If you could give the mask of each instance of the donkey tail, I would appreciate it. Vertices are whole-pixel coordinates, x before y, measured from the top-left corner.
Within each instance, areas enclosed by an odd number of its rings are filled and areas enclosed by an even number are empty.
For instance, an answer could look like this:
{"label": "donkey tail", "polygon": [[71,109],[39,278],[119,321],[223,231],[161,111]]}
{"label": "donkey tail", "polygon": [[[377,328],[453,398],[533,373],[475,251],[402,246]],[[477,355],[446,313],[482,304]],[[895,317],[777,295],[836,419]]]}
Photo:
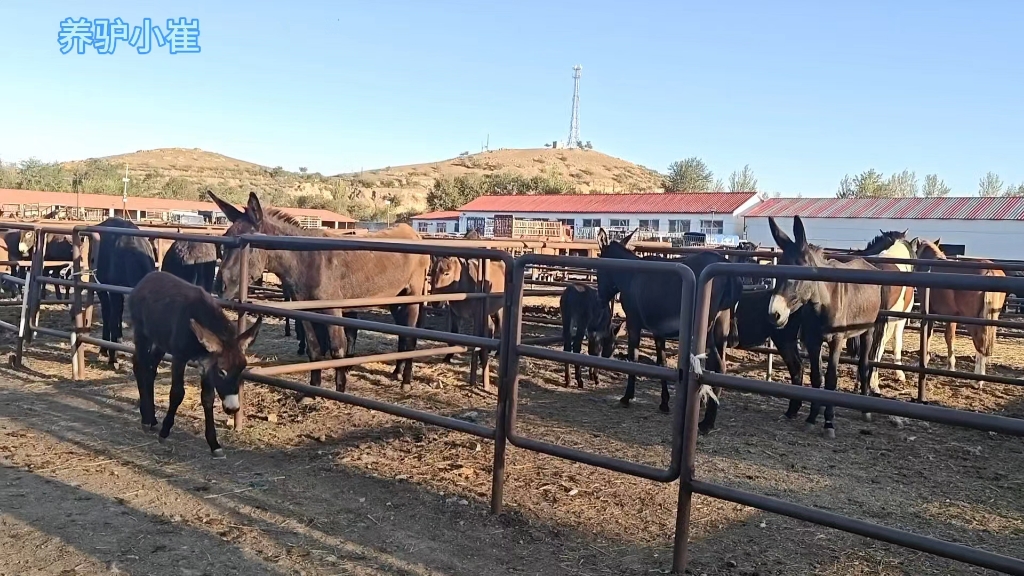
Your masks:
{"label": "donkey tail", "polygon": [[[1006,294],[1002,292],[985,292],[983,299],[983,303],[982,318],[986,320],[997,320],[1006,298]],[[978,326],[981,338],[978,343],[978,351],[983,355],[987,357],[992,356],[996,340],[996,326]]]}

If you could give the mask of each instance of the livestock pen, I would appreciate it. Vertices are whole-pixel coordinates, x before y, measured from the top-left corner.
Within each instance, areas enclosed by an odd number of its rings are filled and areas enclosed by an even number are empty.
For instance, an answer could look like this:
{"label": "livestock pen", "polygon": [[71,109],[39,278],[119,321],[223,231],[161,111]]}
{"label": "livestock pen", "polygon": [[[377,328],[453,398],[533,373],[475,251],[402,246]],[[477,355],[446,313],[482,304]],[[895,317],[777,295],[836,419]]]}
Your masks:
{"label": "livestock pen", "polygon": [[[720,376],[700,371],[703,339],[680,335],[680,365],[673,369],[581,356],[574,363],[680,383],[671,417],[660,414],[646,385],[630,410],[618,409],[607,387],[579,391],[561,388],[557,367],[565,353],[522,341],[526,274],[539,266],[592,269],[614,265],[598,259],[525,253],[519,256],[458,241],[443,244],[246,236],[205,240],[259,248],[403,251],[505,261],[505,322],[500,337],[487,339],[243,302],[222,302],[235,310],[311,320],[499,352],[497,399],[461,385],[460,367],[420,364],[412,393],[403,394],[379,367],[386,353],[356,358],[370,362],[345,395],[258,372],[280,355],[281,341],[261,336],[251,351],[260,360],[246,377],[272,388],[247,388],[245,406],[258,420],[227,436],[228,468],[202,459],[182,440],[169,453],[151,446],[133,424],[132,380],[86,361],[83,345],[110,346],[87,336],[83,291],[111,288],[84,281],[80,258],[76,262],[71,314],[41,309],[31,286],[55,280],[40,276],[34,260],[24,301],[2,327],[19,329],[27,364],[10,378],[32,379],[3,391],[4,445],[11,477],[28,488],[13,516],[26,526],[44,527],[94,556],[152,572],[154,566],[215,568],[218,572],[395,573],[647,573],[685,566],[695,573],[870,574],[986,573],[969,565],[1021,574],[1022,499],[1015,471],[1021,462],[1019,376],[1024,373],[1024,353],[1014,341],[1000,341],[997,384],[982,391],[956,383],[975,374],[936,372],[930,405],[799,388],[752,379],[764,366],[753,352],[729,351],[736,375]],[[758,395],[823,399],[856,410],[866,407],[894,418],[871,424],[853,424],[855,413],[841,410],[841,435],[831,443],[776,422],[783,408]],[[729,263],[696,279],[677,263],[641,263],[629,265],[673,271],[684,277],[684,300],[702,307],[712,274],[799,275],[800,271]],[[724,395],[719,429],[696,444],[695,393],[704,382],[744,392]],[[910,273],[897,280],[924,289],[946,286],[1020,290],[1019,279],[949,278],[947,274]],[[108,544],[70,533],[46,503],[66,500],[74,522],[111,526]],[[340,401],[303,408],[273,386]],[[968,562],[960,564],[871,543],[847,532]],[[815,278],[874,283],[895,280],[880,274]],[[188,545],[219,553],[187,559],[169,548]],[[180,419],[193,430],[195,402],[191,389]],[[33,549],[2,535],[5,549],[28,557]],[[32,331],[54,338],[55,348],[31,341]],[[886,387],[887,395],[913,398],[916,391]],[[705,317],[686,306],[697,334]],[[173,239],[177,235],[143,230],[130,234]],[[62,378],[71,357],[76,379]],[[369,343],[375,351],[393,344],[375,339]],[[552,337],[541,325],[530,338]],[[144,536],[147,548],[139,552],[136,534]],[[486,452],[474,438],[494,443]],[[890,526],[881,529],[851,515]]]}

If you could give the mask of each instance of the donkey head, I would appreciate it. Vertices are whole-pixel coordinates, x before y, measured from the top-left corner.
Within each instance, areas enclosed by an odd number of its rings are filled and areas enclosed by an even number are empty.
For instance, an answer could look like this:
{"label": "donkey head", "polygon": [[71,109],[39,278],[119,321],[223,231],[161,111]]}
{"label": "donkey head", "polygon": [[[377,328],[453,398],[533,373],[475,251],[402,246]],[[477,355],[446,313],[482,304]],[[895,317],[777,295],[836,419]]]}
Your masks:
{"label": "donkey head", "polygon": [[212,386],[221,399],[224,412],[230,415],[236,413],[240,406],[238,395],[241,373],[247,367],[246,349],[255,338],[262,324],[263,316],[259,316],[253,325],[240,335],[236,336],[232,333],[219,335],[201,324],[194,319],[190,319],[190,328],[207,352],[199,361],[203,386]]}
{"label": "donkey head", "polygon": [[[769,303],[769,317],[776,326],[781,328],[787,324],[790,314],[807,303],[820,303],[820,284],[816,282],[778,278]],[[773,218],[769,217],[769,226],[777,245],[782,251],[778,264],[785,266],[820,266],[824,264],[824,259],[819,248],[808,244],[805,229],[799,216],[794,216],[794,240],[781,230]]]}
{"label": "donkey head", "polygon": [[[208,189],[207,193],[232,224],[224,234],[226,236],[236,236],[267,233],[263,209],[256,194],[251,192],[244,211],[239,210],[231,204],[221,199]],[[224,246],[223,257],[217,282],[217,288],[223,298],[233,299],[238,297],[240,281],[239,274],[239,261],[241,249]],[[266,251],[253,248],[249,248],[248,275],[250,283],[261,278],[267,265]]]}
{"label": "donkey head", "polygon": [[[451,256],[437,257],[432,266],[430,277],[431,293],[438,294],[458,292],[463,272],[464,261],[459,258]],[[440,302],[431,302],[432,307],[438,307],[443,304]]]}
{"label": "donkey head", "polygon": [[[597,233],[599,249],[599,258],[628,259],[634,259],[638,258],[628,246],[638,229],[634,230],[624,237],[618,240],[611,240],[603,227]],[[609,303],[622,288],[615,283],[615,274],[608,272],[598,270],[598,295],[600,300]]]}

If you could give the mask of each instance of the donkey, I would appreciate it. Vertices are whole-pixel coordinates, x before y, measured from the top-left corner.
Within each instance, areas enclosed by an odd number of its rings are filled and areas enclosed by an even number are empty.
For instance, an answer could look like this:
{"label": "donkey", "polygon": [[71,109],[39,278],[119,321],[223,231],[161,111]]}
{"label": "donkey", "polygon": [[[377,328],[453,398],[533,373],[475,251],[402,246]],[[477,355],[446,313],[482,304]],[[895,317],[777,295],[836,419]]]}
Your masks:
{"label": "donkey", "polygon": [[[984,292],[972,290],[955,290],[932,288],[930,293],[928,310],[921,310],[927,314],[933,314],[961,316],[993,320],[997,319],[1006,299],[1006,294],[1002,292]],[[1005,277],[1005,272],[995,269],[978,269],[947,267],[940,263],[948,259],[939,247],[940,238],[933,242],[917,237],[917,259],[937,261],[934,265],[918,265],[919,270],[947,273],[976,275],[994,277]],[[993,355],[996,339],[996,326],[987,326],[967,325],[967,331],[971,336],[976,350],[975,373],[981,375],[985,374],[987,359]],[[951,322],[946,325],[944,337],[947,347],[947,362],[950,370],[955,370],[956,360],[954,345],[956,334],[956,322]],[[922,334],[922,338],[931,338],[930,329],[928,334]],[[978,379],[976,387],[981,388],[982,382]],[[990,259],[977,262],[991,263]]]}
{"label": "donkey", "polygon": [[[782,328],[792,321],[791,316],[798,311],[811,366],[811,385],[816,388],[821,388],[821,348],[826,339],[830,345],[825,380],[825,390],[836,390],[841,346],[847,338],[859,337],[858,380],[863,394],[867,395],[873,371],[871,359],[875,357],[884,329],[884,321],[878,322],[882,303],[882,288],[876,285],[779,279],[769,301],[768,312],[776,327]],[[871,270],[878,269],[860,258],[845,262],[827,259],[820,247],[808,244],[804,226],[799,216],[794,216],[794,240],[780,229],[774,218],[769,217],[769,226],[776,243],[782,250],[779,265],[823,268]],[[824,430],[830,438],[835,438],[834,405],[826,404]],[[807,430],[812,430],[816,422],[821,406],[812,402],[806,424]],[[792,399],[785,415],[791,420],[796,417],[802,404],[800,400]]]}
{"label": "donkey", "polygon": [[[435,258],[430,271],[430,294],[475,293],[504,294],[505,280],[505,262],[487,260],[487,277],[481,288],[482,275],[479,260],[448,256]],[[485,338],[500,332],[503,319],[503,298],[487,298],[485,305],[480,299],[452,301],[448,302],[449,316],[449,332],[457,333],[459,322],[465,320],[475,320],[483,310],[485,317]],[[484,349],[480,349],[480,363],[486,375],[488,369],[489,352]],[[450,353],[444,357],[444,362],[450,362],[454,355]]]}
{"label": "donkey", "polygon": [[[249,272],[256,275],[268,270],[281,278],[287,278],[298,300],[333,300],[376,297],[419,296],[425,292],[430,259],[428,255],[373,251],[332,250],[298,251],[250,249]],[[302,228],[294,218],[275,208],[263,209],[256,194],[251,192],[245,210],[241,211],[208,191],[207,193],[232,223],[224,235],[265,234],[275,236],[327,236],[321,232]],[[329,358],[341,359],[349,355],[351,349],[347,342],[348,331],[338,327],[304,322],[308,358],[313,361]],[[223,296],[229,299],[237,297],[240,285],[237,277],[239,250],[226,248],[221,274],[224,289]],[[388,305],[396,324],[414,327],[421,326],[421,304]],[[403,239],[412,243],[422,239],[408,224],[398,224],[394,227],[366,236],[384,239]],[[412,360],[399,360],[392,375],[395,379],[401,374],[403,391],[411,390]],[[344,393],[348,368],[339,368],[335,370],[335,389]],[[416,338],[398,337],[398,352],[416,349]],[[310,385],[321,386],[321,369],[311,370]],[[321,311],[328,315],[343,316],[338,308]]]}
{"label": "donkey", "polygon": [[152,431],[156,426],[154,383],[159,364],[166,352],[172,356],[171,375],[172,379],[168,409],[158,436],[160,443],[166,442],[185,393],[184,372],[188,361],[198,361],[201,374],[201,398],[205,419],[205,436],[214,458],[225,458],[225,453],[218,441],[213,417],[214,393],[220,397],[224,412],[231,416],[240,409],[239,388],[242,372],[247,366],[246,350],[256,337],[263,320],[261,315],[243,334],[238,334],[236,324],[227,317],[219,304],[207,291],[172,274],[162,271],[155,271],[140,280],[128,301],[134,340],[133,369],[140,397],[140,411],[143,430]]}
{"label": "donkey", "polygon": [[[887,258],[914,259],[916,255],[916,244],[906,239],[907,231],[884,231],[880,230],[880,234],[870,241],[864,249],[852,253],[861,256],[878,256]],[[891,317],[881,321],[885,321],[885,330],[873,361],[880,362],[889,339],[893,338],[893,362],[899,365],[902,361],[903,334],[908,318]],[[911,312],[914,304],[914,288],[906,286],[882,286],[882,299],[881,310],[889,312]],[[873,264],[876,268],[887,271],[913,272],[913,265],[906,263],[893,264],[889,263]],[[877,368],[873,371],[870,388],[873,395],[880,396],[879,377]],[[859,356],[859,346],[856,338],[847,340],[847,347],[855,356]],[[905,383],[906,377],[902,370],[896,370],[897,380]]]}
{"label": "donkey", "polygon": [[[90,234],[91,240],[90,253],[94,254],[92,266],[95,278],[98,283],[133,288],[147,275],[156,271],[155,257],[152,244],[147,238],[103,232]],[[124,295],[105,291],[98,291],[103,321],[103,340],[115,343],[120,342],[123,334]],[[98,227],[117,228],[136,230],[140,229],[134,223],[117,217],[111,217],[101,222]],[[109,367],[117,369],[117,358],[115,349],[107,349]]]}
{"label": "donkey", "polygon": [[164,256],[161,266],[161,270],[172,274],[204,289],[209,293],[213,292],[217,266],[217,250],[214,244],[197,241],[175,240]]}
{"label": "donkey", "polygon": [[[682,281],[676,274],[660,272],[619,271],[609,272],[598,270],[598,298],[609,303],[620,292],[620,301],[626,316],[627,346],[627,360],[636,363],[636,350],[639,346],[642,330],[646,329],[654,335],[659,365],[664,363],[664,341],[669,338],[677,338],[680,330],[690,327],[679,327],[679,317],[682,305],[691,305],[681,301]],[[701,336],[707,338],[708,369],[717,372],[724,371],[724,353],[731,330],[732,312],[742,293],[742,286],[738,279],[724,276],[712,280],[710,318],[708,332]],[[610,241],[606,231],[602,228],[598,231],[599,257],[634,260],[642,259],[627,247],[636,229],[620,240]],[[714,252],[701,252],[682,259],[671,260],[661,257],[647,257],[642,260],[678,262],[690,267],[696,277],[711,263],[727,262],[726,258]],[[705,415],[698,428],[703,435],[710,432],[714,425],[718,407],[718,392],[702,386],[701,396],[708,399]],[[627,407],[635,395],[635,375],[629,374],[627,380],[626,390],[619,403]],[[658,410],[666,413],[670,411],[667,381],[662,381],[661,403]]]}
{"label": "donkey", "polygon": [[[616,341],[625,325],[625,321],[613,326],[611,302],[601,301],[596,289],[584,284],[574,283],[565,288],[560,298],[560,308],[562,319],[563,350],[580,354],[584,337],[588,340],[588,354],[593,356],[599,355],[608,359],[613,355]],[[584,388],[580,364],[575,364],[575,380],[578,388]],[[598,371],[592,366],[589,370],[589,378],[592,384],[599,385]],[[564,366],[564,386],[570,386],[570,367],[567,362]]]}

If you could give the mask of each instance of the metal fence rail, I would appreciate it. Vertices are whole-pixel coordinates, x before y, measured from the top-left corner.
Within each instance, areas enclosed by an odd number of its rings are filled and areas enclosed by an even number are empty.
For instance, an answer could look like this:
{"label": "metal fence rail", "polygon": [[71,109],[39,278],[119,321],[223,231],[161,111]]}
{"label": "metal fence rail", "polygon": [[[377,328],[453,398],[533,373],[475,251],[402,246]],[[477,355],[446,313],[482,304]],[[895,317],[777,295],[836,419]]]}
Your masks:
{"label": "metal fence rail", "polygon": [[[700,494],[733,502],[947,558],[1011,574],[1024,574],[1024,560],[916,534],[778,499],[697,479],[696,470],[698,393],[700,386],[707,385],[790,399],[796,399],[860,410],[901,416],[933,422],[1024,437],[1024,420],[848,393],[767,382],[699,371],[691,369],[686,393],[688,413],[684,422],[683,454],[684,464],[680,480],[679,519],[672,570],[682,572],[688,561],[688,533],[693,494]],[[774,266],[762,273],[776,279],[841,282],[858,284],[907,286],[961,290],[1002,291],[1024,288],[1024,278],[967,276],[963,274],[894,272],[875,270]],[[714,263],[704,269],[698,281],[694,332],[706,329],[711,300],[711,281],[718,276],[734,277],[750,273],[758,265]],[[704,339],[694,339],[692,348],[695,356],[705,353]]]}
{"label": "metal fence rail", "polygon": [[[82,235],[97,232],[161,239],[177,239],[215,243],[236,249],[378,251],[502,261],[505,265],[504,294],[495,297],[472,293],[444,295],[449,300],[501,297],[505,320],[500,333],[490,338],[335,316],[304,310],[313,303],[248,302],[248,257],[239,258],[240,300],[220,300],[224,307],[236,310],[243,326],[246,314],[262,314],[446,343],[439,347],[310,363],[250,368],[245,374],[246,380],[383,412],[495,441],[490,509],[496,514],[502,510],[507,444],[659,482],[680,481],[672,571],[682,573],[686,566],[693,493],[723,499],[1005,573],[1024,574],[1024,561],[708,482],[695,477],[699,386],[706,385],[783,398],[794,398],[1024,437],[1024,421],[1007,417],[782,384],[701,371],[699,364],[691,366],[691,353],[699,359],[704,352],[706,335],[709,316],[710,280],[717,276],[746,276],[907,286],[921,289],[926,298],[930,288],[1024,293],[1024,278],[998,278],[948,273],[818,269],[730,263],[710,265],[697,280],[688,266],[672,261],[613,260],[527,253],[515,258],[507,251],[474,245],[474,241],[407,241],[364,238],[247,236],[229,237],[164,231],[77,226],[72,229],[34,224],[12,224],[7,227],[37,231],[37,245],[26,280],[0,274],[0,279],[25,286],[19,325],[0,323],[0,329],[17,332],[17,349],[10,361],[20,367],[25,345],[30,343],[34,334],[71,340],[73,376],[80,379],[85,369],[83,343],[132,354],[132,346],[92,337],[84,295],[102,291],[130,294],[130,288],[101,284],[85,277]],[[635,269],[678,274],[682,284],[680,326],[693,327],[678,334],[679,360],[676,368],[652,366],[543,348],[555,338],[522,339],[523,301],[528,297],[526,271],[531,268],[589,270]],[[523,356],[676,382],[670,464],[665,470],[530,438],[517,432],[519,361]],[[495,407],[495,426],[490,427],[434,413],[278,378],[279,374],[437,354],[466,349],[498,350],[499,387]],[[38,325],[41,288],[46,283],[72,287],[71,310],[76,325],[70,333]],[[73,234],[75,253],[72,280],[42,276],[43,246],[47,233]],[[428,295],[412,298],[338,300],[317,303],[318,308],[423,303],[438,299]],[[874,363],[877,368],[899,369],[924,374],[980,379],[976,374],[928,368],[923,360],[920,366]],[[941,264],[955,268],[1024,270],[1024,263],[989,263],[952,259]],[[910,263],[925,266],[935,261],[865,257],[870,262]],[[1012,322],[954,318],[958,322],[1016,328]],[[926,322],[949,321],[952,317],[914,313],[905,315]],[[667,248],[664,253],[689,254],[705,248]],[[1021,384],[1023,380],[992,375],[987,381]],[[525,243],[507,242],[522,249]]]}

